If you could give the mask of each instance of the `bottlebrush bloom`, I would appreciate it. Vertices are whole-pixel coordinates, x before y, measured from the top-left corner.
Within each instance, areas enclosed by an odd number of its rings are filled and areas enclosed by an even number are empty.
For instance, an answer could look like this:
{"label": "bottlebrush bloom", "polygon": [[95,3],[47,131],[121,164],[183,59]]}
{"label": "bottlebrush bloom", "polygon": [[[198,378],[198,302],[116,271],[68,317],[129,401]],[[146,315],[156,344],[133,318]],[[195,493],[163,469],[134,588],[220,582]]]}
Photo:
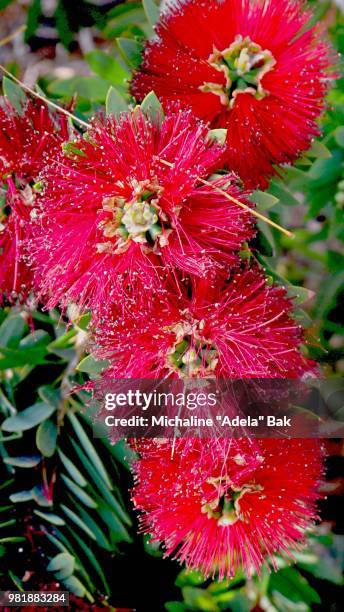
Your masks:
{"label": "bottlebrush bloom", "polygon": [[32,274],[26,262],[25,243],[31,232],[31,223],[38,186],[36,183],[40,172],[45,165],[59,150],[63,141],[69,138],[68,124],[65,118],[54,119],[46,105],[28,101],[20,112],[13,108],[8,101],[3,100],[0,106],[0,257],[0,293],[9,298],[24,298],[30,290],[32,283]]}
{"label": "bottlebrush bloom", "polygon": [[171,555],[189,568],[197,568],[207,577],[229,578],[242,569],[249,577],[255,569],[259,573],[261,566],[269,561],[275,566],[273,556],[276,552],[287,558],[292,558],[292,549],[299,548],[303,542],[306,529],[312,526],[317,517],[315,505],[322,473],[322,448],[316,440],[257,439],[253,441],[246,438],[235,440],[142,440],[135,443],[140,458],[134,463],[135,485],[132,496],[136,508],[141,511],[141,530],[162,543],[167,555]]}
{"label": "bottlebrush bloom", "polygon": [[211,122],[212,126],[228,128],[226,164],[251,186],[267,186],[267,178],[274,173],[273,165],[294,161],[300,152],[308,148],[312,138],[318,134],[317,120],[324,106],[324,99],[329,80],[334,76],[330,69],[332,61],[329,45],[322,40],[319,27],[309,28],[311,13],[305,10],[305,3],[301,0],[210,0],[206,3],[195,0],[170,0],[156,27],[156,35],[146,44],[141,68],[134,76],[131,85],[132,94],[140,101],[152,89],[166,106],[176,98],[184,106],[190,106],[199,117]]}
{"label": "bottlebrush bloom", "polygon": [[292,318],[292,304],[284,288],[267,285],[264,275],[257,267],[235,271],[228,282],[203,280],[194,283],[191,300],[187,293],[161,292],[141,301],[126,302],[121,310],[115,305],[112,318],[108,307],[95,323],[96,351],[98,358],[110,360],[111,365],[107,373],[114,378],[206,377],[253,378],[300,378],[305,372],[314,370],[314,364],[301,355],[299,348],[302,341],[302,329]]}
{"label": "bottlebrush bloom", "polygon": [[245,195],[239,192],[234,175],[217,175],[210,178],[212,185],[202,183],[221,163],[223,147],[210,139],[207,127],[188,111],[173,112],[161,121],[152,121],[137,109],[131,113],[122,114],[120,119],[97,120],[85,137],[75,140],[42,175],[45,185],[43,210],[39,219],[35,258],[44,293],[50,295],[49,308],[59,301],[64,305],[71,301],[95,308],[136,281],[145,289],[160,285],[159,272],[177,267],[182,271],[202,276],[215,267],[219,268],[233,263],[243,242],[252,236],[253,226],[251,214],[226,198],[227,193],[246,203]]}

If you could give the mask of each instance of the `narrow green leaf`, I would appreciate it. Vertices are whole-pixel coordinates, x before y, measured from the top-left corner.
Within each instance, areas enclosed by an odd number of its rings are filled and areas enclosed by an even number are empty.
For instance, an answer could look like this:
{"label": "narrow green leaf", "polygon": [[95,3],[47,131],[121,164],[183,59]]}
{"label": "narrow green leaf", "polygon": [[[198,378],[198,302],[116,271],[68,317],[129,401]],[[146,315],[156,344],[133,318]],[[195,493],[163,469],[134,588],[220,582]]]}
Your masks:
{"label": "narrow green leaf", "polygon": [[8,432],[26,431],[34,427],[51,416],[55,409],[54,407],[50,406],[43,402],[35,404],[13,416],[7,418],[2,424],[2,430]]}
{"label": "narrow green leaf", "polygon": [[78,469],[66,455],[59,449],[58,448],[58,453],[62,463],[69,474],[80,487],[84,487],[88,484],[86,480]]}
{"label": "narrow green leaf", "polygon": [[267,210],[271,208],[278,203],[279,199],[273,195],[269,193],[260,191],[261,190],[256,190],[251,194],[250,200],[258,206],[259,210]]}
{"label": "narrow green leaf", "polygon": [[56,448],[57,432],[57,427],[54,421],[47,419],[40,424],[37,430],[36,435],[36,444],[43,456],[48,457],[52,457],[54,453]]}
{"label": "narrow green leaf", "polygon": [[13,107],[17,110],[19,114],[23,114],[23,106],[27,99],[25,94],[22,88],[16,83],[11,79],[5,76],[4,76],[2,81],[4,94],[8,99]]}
{"label": "narrow green leaf", "polygon": [[227,135],[227,129],[221,128],[217,128],[219,129],[213,129],[209,131],[208,135],[208,139],[211,141],[218,143],[219,145],[223,145],[226,143]]}
{"label": "narrow green leaf", "polygon": [[160,124],[164,119],[164,113],[163,108],[158,98],[152,90],[143,100],[140,106],[142,111],[146,116],[152,120],[152,122]]}
{"label": "narrow green leaf", "polygon": [[76,434],[81,444],[92,463],[107,486],[111,490],[112,488],[112,484],[106,471],[104,465],[77,418],[74,414],[70,413],[69,418]]}
{"label": "narrow green leaf", "polygon": [[114,547],[110,543],[106,536],[99,526],[100,521],[96,522],[88,513],[85,509],[80,506],[79,504],[75,503],[75,507],[77,507],[78,513],[87,526],[89,527],[96,537],[98,546],[108,551],[113,551]]}
{"label": "narrow green leaf", "polygon": [[307,157],[315,158],[320,159],[324,159],[332,157],[332,155],[328,148],[323,143],[316,140],[312,143],[312,144],[311,148],[306,152]]}
{"label": "narrow green leaf", "polygon": [[83,504],[90,508],[97,508],[97,503],[81,488],[77,485],[69,478],[63,474],[61,476],[67,487]]}
{"label": "narrow green leaf", "polygon": [[287,288],[287,292],[289,297],[293,298],[295,303],[300,305],[311,300],[314,296],[316,294],[312,291],[304,287],[291,285],[292,284],[288,284]]}
{"label": "narrow green leaf", "polygon": [[73,536],[84,553],[88,561],[93,567],[99,576],[104,587],[107,595],[110,595],[110,589],[104,573],[101,566],[93,552],[91,548],[85,544],[85,543],[73,530],[69,528]]}
{"label": "narrow green leaf", "polygon": [[[106,98],[106,104],[105,102],[106,110],[106,114],[107,116],[111,115],[118,116],[123,112],[128,111],[128,107],[126,102],[123,96],[112,86],[111,86],[108,91]],[[87,356],[79,366],[84,362],[92,356]],[[105,362],[97,362],[101,364]],[[85,371],[84,369],[80,371]]]}
{"label": "narrow green leaf", "polygon": [[30,468],[34,467],[39,464],[40,460],[41,462],[41,457],[38,455],[31,455],[33,456],[12,457],[8,456],[3,458],[4,463],[15,467]]}
{"label": "narrow green leaf", "polygon": [[103,480],[99,475],[96,470],[78,445],[72,440],[72,444],[89,475],[93,480],[96,486],[100,492],[103,498],[113,510],[126,525],[131,526],[132,523],[130,518],[126,512],[122,508],[118,501],[114,497],[111,493],[106,485]]}
{"label": "narrow green leaf", "polygon": [[26,538],[21,536],[7,536],[9,537],[0,538],[0,543],[14,543],[25,542],[26,540]]}
{"label": "narrow green leaf", "polygon": [[27,325],[25,319],[21,315],[17,314],[11,314],[7,316],[0,326],[0,346],[10,348],[16,348],[26,329],[27,329]]}
{"label": "narrow green leaf", "polygon": [[116,85],[124,85],[125,79],[129,76],[127,71],[121,66],[115,58],[101,50],[96,49],[89,52],[85,55],[85,59],[93,71],[99,76]]}
{"label": "narrow green leaf", "polygon": [[86,593],[86,589],[85,587],[78,578],[74,576],[71,576],[63,580],[63,582],[64,586],[76,596],[82,598],[84,597]]}
{"label": "narrow green leaf", "polygon": [[148,21],[153,28],[155,24],[156,24],[159,18],[159,8],[156,3],[152,0],[142,0],[145,13]]}
{"label": "narrow green leaf", "polygon": [[54,558],[52,558],[47,567],[48,571],[54,572],[56,579],[63,579],[67,578],[73,574],[75,566],[75,558],[67,552],[62,552],[57,554]]}
{"label": "narrow green leaf", "polygon": [[109,362],[105,360],[96,360],[92,355],[88,355],[80,361],[76,369],[81,372],[87,373],[89,376],[100,374],[109,364]]}
{"label": "narrow green leaf", "polygon": [[125,38],[118,38],[117,42],[119,50],[122,56],[129,66],[133,68],[138,68],[141,63],[141,56],[143,48],[143,44],[133,39]]}
{"label": "narrow green leaf", "polygon": [[64,513],[82,530],[93,540],[96,540],[96,538],[92,531],[88,528],[86,524],[69,508],[67,507],[63,504],[61,504],[61,507]]}
{"label": "narrow green leaf", "polygon": [[46,385],[38,388],[38,394],[42,401],[58,409],[60,405],[61,401],[61,394],[59,389],[53,389],[50,385]]}
{"label": "narrow green leaf", "polygon": [[14,503],[23,502],[29,501],[33,499],[33,497],[32,490],[27,490],[25,491],[21,491],[13,494],[9,496],[10,501]]}
{"label": "narrow green leaf", "polygon": [[65,521],[57,515],[53,513],[45,513],[38,510],[34,510],[34,513],[41,518],[52,524],[57,526],[61,526],[65,525]]}

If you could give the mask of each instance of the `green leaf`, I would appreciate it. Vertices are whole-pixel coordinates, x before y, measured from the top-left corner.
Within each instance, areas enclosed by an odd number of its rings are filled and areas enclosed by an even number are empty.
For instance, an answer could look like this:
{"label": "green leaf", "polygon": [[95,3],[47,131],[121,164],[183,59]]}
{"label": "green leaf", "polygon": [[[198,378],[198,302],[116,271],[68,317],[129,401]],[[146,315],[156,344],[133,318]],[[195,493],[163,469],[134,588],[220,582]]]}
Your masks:
{"label": "green leaf", "polygon": [[312,143],[312,144],[311,148],[306,152],[307,157],[309,157],[319,159],[324,159],[332,157],[332,155],[328,148],[323,143],[316,140]]}
{"label": "green leaf", "polygon": [[206,580],[203,574],[196,570],[190,570],[184,569],[179,573],[175,582],[176,586],[182,587],[187,586],[198,586],[204,583]]}
{"label": "green leaf", "polygon": [[96,486],[101,494],[103,498],[114,512],[126,525],[131,526],[132,523],[130,518],[126,512],[125,512],[120,504],[114,497],[111,493],[101,477],[83,452],[72,439],[72,444],[74,448],[82,462],[89,475],[93,480]]}
{"label": "green leaf", "polygon": [[16,314],[11,314],[7,316],[0,326],[0,347],[13,348],[17,348],[18,345],[24,333],[27,328],[27,324],[25,320],[22,315]]}
{"label": "green leaf", "polygon": [[258,206],[259,210],[267,210],[275,206],[278,202],[280,199],[269,193],[260,191],[259,190],[254,191],[250,197],[250,200]]}
{"label": "green leaf", "polygon": [[47,419],[39,425],[36,434],[36,445],[44,457],[52,457],[54,453],[56,448],[57,432],[57,427],[54,421]]}
{"label": "green leaf", "polygon": [[122,56],[128,65],[133,68],[138,68],[141,63],[141,56],[143,49],[143,44],[135,40],[127,38],[118,38],[117,42],[119,50]]}
{"label": "green leaf", "polygon": [[97,508],[97,503],[81,488],[77,485],[69,478],[63,474],[61,476],[67,487],[83,504],[90,508]]}
{"label": "green leaf", "polygon": [[287,288],[287,292],[289,297],[293,298],[294,302],[299,305],[300,305],[311,300],[314,296],[314,292],[304,287],[298,286],[294,286],[288,283]]}
{"label": "green leaf", "polygon": [[[107,93],[105,105],[106,107],[106,115],[113,115],[116,117],[122,113],[128,111],[128,106],[123,96],[111,85]],[[92,356],[87,356],[83,361],[87,358]]]}
{"label": "green leaf", "polygon": [[100,578],[103,585],[106,593],[109,597],[110,593],[109,586],[104,573],[101,566],[93,552],[91,548],[87,546],[83,540],[71,529],[69,528],[70,531],[80,547],[83,551],[88,561],[93,567],[97,573]]}
{"label": "green leaf", "polygon": [[313,603],[320,604],[321,602],[319,595],[309,584],[305,578],[294,568],[288,567],[277,572],[271,575],[269,583],[269,590],[272,594],[275,590],[280,593],[289,600],[295,602],[304,602],[309,605]]}
{"label": "green leaf", "polygon": [[11,79],[5,76],[4,75],[2,83],[4,95],[7,97],[13,107],[17,110],[19,114],[23,114],[23,106],[27,100],[26,96],[22,88],[16,83]]}
{"label": "green leaf", "polygon": [[3,359],[0,358],[0,369],[5,369],[14,368],[26,365],[33,366],[46,363],[45,357],[47,353],[47,345],[49,344],[50,338],[49,334],[42,330],[37,330],[28,335],[20,341],[17,349],[12,349],[0,347],[0,356],[2,353]]}
{"label": "green leaf", "polygon": [[227,138],[227,129],[221,128],[217,128],[219,129],[215,129],[209,130],[208,134],[208,138],[209,140],[217,143],[222,146],[225,145]]}
{"label": "green leaf", "polygon": [[87,481],[86,480],[78,469],[68,457],[59,449],[58,448],[58,453],[62,463],[69,474],[77,484],[81,487],[86,487],[87,483]]}
{"label": "green leaf", "polygon": [[160,102],[155,93],[152,90],[143,100],[140,107],[144,115],[151,119],[153,123],[161,124],[164,119],[164,113],[163,108]]}
{"label": "green leaf", "polygon": [[338,126],[335,131],[334,137],[335,136],[336,143],[342,148],[344,148],[344,126]]}
{"label": "green leaf", "polygon": [[115,39],[125,33],[126,34],[139,34],[136,24],[142,23],[145,17],[141,2],[131,2],[129,3],[124,3],[117,6],[110,10],[107,14],[106,25],[103,31],[105,38]]}
{"label": "green leaf", "polygon": [[187,610],[186,606],[181,602],[176,601],[173,601],[165,603],[165,609],[169,612],[186,612]]}
{"label": "green leaf", "polygon": [[109,362],[106,360],[96,360],[92,355],[88,355],[80,361],[75,370],[86,373],[91,376],[92,375],[96,375],[101,373],[105,368],[109,366]]}
{"label": "green leaf", "polygon": [[33,499],[33,495],[32,490],[28,490],[24,491],[21,491],[13,494],[9,496],[10,501],[14,503],[18,503],[25,502],[29,501]]}
{"label": "green leaf", "polygon": [[86,589],[79,579],[74,576],[71,576],[63,580],[63,582],[64,586],[76,596],[79,597],[83,598],[84,597],[86,593]]}
{"label": "green leaf", "polygon": [[45,385],[38,388],[38,394],[41,400],[56,409],[60,408],[61,400],[61,393],[59,389],[55,389],[49,385]]}
{"label": "green leaf", "polygon": [[48,571],[54,572],[56,578],[63,580],[67,578],[73,574],[75,566],[75,558],[67,552],[61,552],[56,555],[49,563],[47,567]]}
{"label": "green leaf", "polygon": [[29,468],[34,467],[39,464],[40,460],[41,462],[41,457],[37,455],[36,455],[31,456],[11,457],[8,456],[3,458],[4,463],[16,467]]}
{"label": "green leaf", "polygon": [[213,598],[210,593],[202,589],[187,586],[182,589],[183,596],[185,600],[185,604],[192,609],[201,610],[205,612],[219,612],[220,609]]}
{"label": "green leaf", "polygon": [[27,27],[25,33],[25,42],[28,42],[35,33],[39,24],[39,19],[41,12],[41,0],[32,0],[29,6],[28,14],[27,19]]}
{"label": "green leaf", "polygon": [[13,2],[13,0],[0,0],[0,8],[1,12],[3,10]]}
{"label": "green leaf", "polygon": [[85,59],[93,71],[99,76],[107,80],[114,85],[125,85],[125,80],[129,77],[128,73],[118,62],[115,58],[101,50],[95,49],[85,55]]}
{"label": "green leaf", "polygon": [[50,417],[55,410],[52,406],[50,406],[43,402],[39,402],[25,409],[16,415],[7,418],[2,424],[2,430],[8,432],[26,431],[34,427],[46,419]]}
{"label": "green leaf", "polygon": [[112,484],[106,471],[104,465],[77,418],[74,414],[70,413],[69,418],[75,432],[81,444],[92,463],[105,484],[111,491],[112,487]]}
{"label": "green leaf", "polygon": [[38,510],[34,510],[34,513],[41,518],[52,524],[56,526],[61,526],[65,525],[65,521],[57,515],[53,513],[45,513]]}
{"label": "green leaf", "polygon": [[296,206],[300,205],[300,202],[285,185],[280,182],[276,181],[271,181],[269,188],[269,194],[273,196],[278,200],[279,200],[282,205],[289,206]]}
{"label": "green leaf", "polygon": [[0,538],[0,543],[14,543],[25,542],[26,540],[26,538],[21,536],[7,536],[9,537]]}
{"label": "green leaf", "polygon": [[160,13],[159,8],[156,3],[152,0],[142,0],[143,5],[146,16],[148,21],[153,28],[159,19],[159,15]]}
{"label": "green leaf", "polygon": [[60,80],[56,80],[49,84],[48,89],[49,93],[57,97],[69,99],[76,95],[91,101],[102,103],[104,103],[109,85],[108,81],[96,76],[78,76],[68,79]]}
{"label": "green leaf", "polygon": [[90,516],[86,510],[79,505],[80,504],[75,503],[75,507],[76,507],[80,516],[84,522],[91,530],[94,534],[96,538],[98,546],[108,551],[112,551],[116,548],[111,544],[104,533],[99,526],[100,522],[97,516],[97,522]]}
{"label": "green leaf", "polygon": [[274,253],[274,249],[273,245],[267,235],[267,229],[259,226],[258,230],[255,237],[252,241],[252,248],[258,251],[262,256],[272,257]]}
{"label": "green leaf", "polygon": [[71,520],[83,531],[93,540],[96,540],[96,538],[92,531],[88,528],[86,524],[81,520],[79,516],[75,514],[72,510],[63,504],[61,504],[61,507],[63,511],[68,517]]}

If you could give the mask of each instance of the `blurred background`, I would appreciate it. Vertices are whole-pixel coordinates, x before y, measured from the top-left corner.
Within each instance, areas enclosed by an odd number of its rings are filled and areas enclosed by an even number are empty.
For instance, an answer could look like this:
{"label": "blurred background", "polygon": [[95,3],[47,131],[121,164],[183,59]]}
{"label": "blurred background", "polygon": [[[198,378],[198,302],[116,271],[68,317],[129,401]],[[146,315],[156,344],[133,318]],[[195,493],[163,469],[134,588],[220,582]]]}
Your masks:
{"label": "blurred background", "polygon": [[[85,354],[88,317],[75,318],[72,309],[68,314],[72,324],[56,310],[45,312],[28,305],[0,309],[0,590],[70,590],[72,610],[123,610],[183,612],[189,610],[280,611],[341,610],[340,595],[343,582],[344,552],[343,519],[340,504],[344,489],[342,440],[327,441],[328,459],[321,508],[322,523],[310,534],[307,549],[295,554],[297,563],[290,568],[278,558],[279,572],[246,579],[243,575],[220,583],[206,581],[198,572],[186,572],[171,560],[163,560],[161,550],[137,534],[137,520],[131,508],[128,490],[132,483],[128,467],[130,452],[123,442],[111,447],[104,440],[93,440],[91,426],[83,410],[87,392],[70,393],[71,389],[99,372],[99,364]],[[254,254],[272,279],[284,283],[297,302],[296,316],[307,329],[308,343],[304,350],[323,365],[334,415],[342,414],[344,347],[342,298],[344,275],[343,229],[344,187],[344,81],[340,78],[328,97],[328,106],[322,121],[323,137],[291,168],[286,168],[281,178],[272,179],[268,192],[254,194],[259,209],[295,234],[292,240],[262,225],[254,245]],[[61,105],[73,104],[75,114],[86,119],[99,109],[122,110],[131,102],[126,84],[131,70],[139,64],[143,40],[151,35],[159,6],[152,0],[142,2],[95,0],[0,0],[0,64],[23,82]],[[339,53],[344,47],[344,0],[309,0],[314,13],[314,23],[322,23]],[[6,79],[2,83],[3,91],[15,105],[22,97],[21,90]]]}

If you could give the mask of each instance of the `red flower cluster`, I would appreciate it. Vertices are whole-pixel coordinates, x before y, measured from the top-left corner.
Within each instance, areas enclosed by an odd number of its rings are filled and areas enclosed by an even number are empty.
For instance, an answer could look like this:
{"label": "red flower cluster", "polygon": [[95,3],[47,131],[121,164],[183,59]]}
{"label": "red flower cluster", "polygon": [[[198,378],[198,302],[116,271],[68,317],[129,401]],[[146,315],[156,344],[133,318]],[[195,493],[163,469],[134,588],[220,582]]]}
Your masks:
{"label": "red flower cluster", "polygon": [[250,576],[255,570],[259,573],[261,566],[268,561],[274,566],[276,553],[288,558],[292,557],[292,550],[298,548],[304,537],[305,530],[311,526],[317,517],[315,506],[322,472],[322,449],[315,440],[259,440],[239,439],[235,440],[179,440],[174,447],[173,440],[152,440],[138,441],[135,446],[140,455],[134,466],[135,480],[133,499],[136,508],[141,511],[141,529],[156,541],[162,542],[167,555],[172,555],[189,568],[198,568],[206,577],[231,578],[240,569]]}
{"label": "red flower cluster", "polygon": [[150,296],[148,300],[126,302],[125,307],[116,305],[111,314],[106,307],[96,322],[96,354],[102,359],[107,359],[112,363],[106,374],[116,378],[208,377],[229,378],[300,378],[305,372],[314,370],[314,364],[303,356],[299,349],[302,338],[302,328],[291,318],[292,304],[282,287],[267,286],[265,277],[257,267],[234,270],[229,280],[207,279],[193,282],[189,298],[190,288],[179,293],[166,290]]}
{"label": "red flower cluster", "polygon": [[267,186],[266,178],[274,174],[274,165],[294,161],[300,152],[308,148],[313,137],[318,134],[317,119],[324,107],[324,94],[333,75],[330,68],[333,62],[328,44],[322,40],[319,27],[308,27],[312,14],[305,9],[303,0],[210,0],[206,3],[195,0],[169,0],[156,27],[156,35],[146,45],[141,68],[134,76],[131,85],[132,94],[140,100],[153,89],[166,106],[177,98],[186,107],[191,107],[196,115],[211,123],[213,127],[228,128],[226,164],[250,186]]}
{"label": "red flower cluster", "polygon": [[[304,334],[292,317],[292,304],[283,288],[269,285],[257,265],[247,263],[247,253],[255,228],[249,195],[239,184],[265,186],[276,164],[293,161],[317,133],[316,120],[323,109],[331,54],[316,28],[307,28],[310,16],[299,0],[214,0],[207,2],[172,0],[161,17],[155,38],[147,44],[141,69],[134,76],[130,89],[140,99],[153,88],[166,106],[166,116],[143,105],[116,118],[97,116],[85,134],[69,136],[66,120],[56,121],[44,106],[29,102],[20,114],[6,103],[0,110],[0,177],[4,198],[0,228],[0,289],[3,296],[26,295],[31,287],[31,273],[25,262],[33,264],[35,292],[47,308],[76,302],[80,309],[92,308],[96,356],[111,361],[106,374],[116,378],[297,378],[316,368],[299,350]],[[197,567],[208,576],[230,577],[239,568],[250,574],[276,553],[289,555],[317,516],[314,507],[321,470],[321,449],[307,440],[182,440],[174,447],[170,441],[143,441],[137,444],[140,456],[135,465],[136,481],[133,497],[142,514],[142,529],[164,543],[166,550],[191,567]],[[227,128],[226,144],[219,144],[210,128]]]}
{"label": "red flower cluster", "polygon": [[32,286],[32,273],[27,264],[27,240],[30,235],[36,197],[41,187],[37,184],[39,175],[44,166],[59,152],[62,142],[70,137],[67,121],[61,115],[57,119],[52,116],[46,105],[38,104],[28,101],[20,113],[6,101],[0,107],[0,256],[0,301],[3,294],[9,299],[26,297]]}
{"label": "red flower cluster", "polygon": [[220,270],[237,260],[237,253],[244,242],[253,236],[252,215],[228,199],[228,195],[249,204],[231,174],[217,175],[212,173],[221,167],[223,148],[210,138],[208,129],[188,111],[171,112],[162,122],[153,122],[137,110],[123,115],[118,121],[112,117],[96,121],[86,137],[77,138],[41,173],[45,188],[42,210],[37,223],[38,237],[33,244],[36,266],[42,279],[43,295],[48,295],[48,307],[60,302],[65,306],[71,301],[96,308],[123,293],[123,288],[137,284],[147,289],[155,289],[161,285],[161,275],[176,270],[202,277],[215,268]]}

